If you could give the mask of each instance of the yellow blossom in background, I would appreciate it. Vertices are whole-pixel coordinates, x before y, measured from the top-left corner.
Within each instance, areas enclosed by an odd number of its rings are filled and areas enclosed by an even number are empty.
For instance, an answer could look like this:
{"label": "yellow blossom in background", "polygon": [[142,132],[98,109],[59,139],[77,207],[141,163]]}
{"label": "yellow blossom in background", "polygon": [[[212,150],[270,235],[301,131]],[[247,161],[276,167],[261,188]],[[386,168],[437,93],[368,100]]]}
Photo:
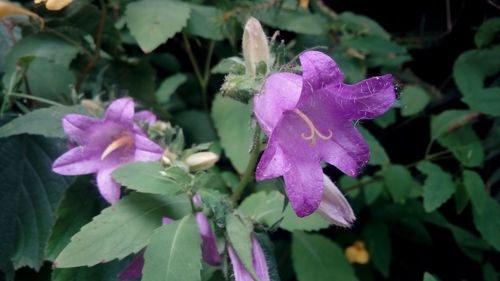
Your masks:
{"label": "yellow blossom in background", "polygon": [[0,18],[3,18],[8,16],[21,15],[32,17],[40,21],[40,24],[43,29],[44,23],[44,22],[42,18],[35,13],[28,10],[22,7],[6,1],[0,1]]}
{"label": "yellow blossom in background", "polygon": [[355,241],[354,244],[346,248],[345,253],[346,256],[349,262],[352,263],[364,264],[368,263],[369,259],[370,259],[368,251],[366,250],[364,242],[360,241]]}
{"label": "yellow blossom in background", "polygon": [[68,5],[73,1],[71,0],[34,0],[35,4],[39,4],[45,2],[45,6],[47,10],[54,11],[58,11],[62,9]]}
{"label": "yellow blossom in background", "polygon": [[309,0],[298,0],[299,6],[305,9],[307,9],[309,5]]}

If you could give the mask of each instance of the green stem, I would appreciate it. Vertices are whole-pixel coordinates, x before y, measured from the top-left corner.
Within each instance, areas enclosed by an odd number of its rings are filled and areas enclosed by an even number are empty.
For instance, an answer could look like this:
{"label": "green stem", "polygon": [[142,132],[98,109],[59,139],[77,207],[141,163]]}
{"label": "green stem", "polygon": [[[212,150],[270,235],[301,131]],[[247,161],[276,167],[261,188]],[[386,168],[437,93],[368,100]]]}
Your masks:
{"label": "green stem", "polygon": [[7,95],[14,97],[23,98],[32,100],[55,106],[64,106],[63,104],[50,100],[43,98],[29,95],[20,93],[12,93]]}
{"label": "green stem", "polygon": [[[246,187],[251,181],[253,178],[255,169],[260,151],[260,143],[258,143],[252,151],[244,173],[238,185],[235,189],[233,194],[231,198],[233,202],[237,202],[240,198],[244,191]],[[260,139],[260,134],[261,130],[260,127],[257,127],[255,133],[255,139],[258,140]]]}
{"label": "green stem", "polygon": [[10,80],[7,92],[6,92],[3,100],[2,105],[0,109],[0,118],[4,116],[3,115],[5,111],[7,108],[8,104],[10,101],[10,97],[11,97],[13,93],[12,92],[16,83],[17,78],[21,71],[16,66],[16,69],[12,75]]}

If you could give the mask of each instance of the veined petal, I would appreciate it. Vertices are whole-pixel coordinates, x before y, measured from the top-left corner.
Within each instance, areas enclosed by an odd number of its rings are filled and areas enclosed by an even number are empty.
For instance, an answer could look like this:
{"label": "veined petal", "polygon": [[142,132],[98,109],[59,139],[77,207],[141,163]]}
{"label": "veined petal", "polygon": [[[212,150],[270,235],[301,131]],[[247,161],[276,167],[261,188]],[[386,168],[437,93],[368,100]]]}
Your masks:
{"label": "veined petal", "polygon": [[120,185],[112,179],[111,174],[114,169],[100,169],[97,174],[97,185],[99,190],[101,194],[105,200],[112,204],[120,199]]}
{"label": "veined petal", "polygon": [[97,125],[101,123],[101,121],[97,119],[83,115],[75,114],[69,114],[65,115],[62,121],[63,128],[65,132],[71,140],[75,141],[81,144],[85,142],[85,141],[88,136],[88,130]]}
{"label": "veined petal", "polygon": [[141,252],[136,256],[135,256],[133,260],[129,263],[125,269],[120,272],[118,276],[120,280],[124,281],[129,280],[133,280],[140,279],[142,276],[142,271],[144,264],[144,259],[143,252]]}
{"label": "veined petal", "polygon": [[336,185],[325,175],[323,175],[324,184],[323,197],[320,204],[319,209],[320,214],[335,225],[343,227],[350,227],[352,223],[355,219],[354,213],[350,205],[346,199]]}
{"label": "veined petal", "polygon": [[285,155],[274,139],[271,139],[258,164],[256,170],[256,177],[257,181],[260,181],[277,177],[281,176],[290,169],[290,164]]}
{"label": "veined petal", "polygon": [[58,174],[67,175],[80,175],[94,173],[102,166],[99,160],[99,154],[85,146],[79,146],[72,149],[65,153],[55,160],[52,166],[52,170]]}
{"label": "veined petal", "polygon": [[202,245],[201,243],[202,251],[202,256],[204,261],[211,265],[215,266],[220,264],[221,262],[220,256],[217,247],[217,243],[216,238],[209,221],[206,216],[201,212],[197,212],[195,216],[200,234],[202,239]]}
{"label": "veined petal", "polygon": [[254,281],[250,274],[240,260],[232,246],[228,245],[228,252],[232,266],[235,281]]}
{"label": "veined petal", "polygon": [[135,113],[134,118],[135,121],[141,122],[145,123],[149,125],[153,125],[157,120],[157,119],[156,115],[152,112],[147,110],[145,110]]}
{"label": "veined petal", "polygon": [[268,271],[267,263],[265,255],[262,248],[259,243],[257,239],[252,235],[252,247],[253,261],[254,267],[258,277],[259,277],[260,281],[269,281],[270,279]]}
{"label": "veined petal", "polygon": [[134,159],[136,161],[155,161],[160,159],[163,153],[163,148],[154,142],[149,139],[145,136],[139,134],[135,134],[134,137],[135,152]]}
{"label": "veined petal", "polygon": [[258,121],[265,133],[269,136],[280,120],[284,112],[293,109],[299,100],[302,86],[302,80],[301,76],[291,73],[277,73],[268,77],[264,85],[262,94],[255,96],[253,100],[254,104],[254,111]]}
{"label": "veined petal", "polygon": [[110,120],[123,125],[132,124],[134,116],[134,108],[135,104],[131,98],[122,98],[114,101],[109,105],[106,111],[105,116],[105,120]]}
{"label": "veined petal", "polygon": [[369,78],[353,85],[348,85],[344,84],[340,86],[333,85],[328,87],[327,89],[337,105],[337,108],[342,111],[345,118],[351,120],[372,119],[386,112],[393,104],[396,98],[392,75],[388,74],[383,76]]}
{"label": "veined petal", "polygon": [[342,83],[344,79],[343,73],[333,59],[324,53],[316,51],[305,51],[300,56],[300,61],[303,73],[302,75],[303,79],[303,83],[302,96],[310,94],[317,90],[329,85],[338,85]]}

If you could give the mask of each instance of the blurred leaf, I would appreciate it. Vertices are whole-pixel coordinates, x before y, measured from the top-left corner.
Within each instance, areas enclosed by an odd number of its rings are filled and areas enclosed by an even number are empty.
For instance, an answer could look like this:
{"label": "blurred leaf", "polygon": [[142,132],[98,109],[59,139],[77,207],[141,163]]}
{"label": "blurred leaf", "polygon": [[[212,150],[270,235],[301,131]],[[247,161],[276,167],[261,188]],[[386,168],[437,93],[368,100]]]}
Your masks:
{"label": "blurred leaf", "polygon": [[156,51],[149,55],[150,61],[152,64],[170,72],[175,73],[179,72],[181,68],[180,62],[178,60],[175,56],[169,53],[162,53],[158,51]]}
{"label": "blurred leaf", "polygon": [[283,205],[284,201],[284,197],[281,193],[277,191],[267,192],[262,191],[262,192],[255,193],[245,198],[238,208],[240,212],[248,216],[253,220],[271,226],[277,222],[282,216]]}
{"label": "blurred leaf", "polygon": [[132,253],[136,253],[147,245],[155,229],[161,226],[161,220],[165,216],[175,219],[183,216],[191,211],[189,200],[186,196],[166,197],[157,195],[138,193],[132,193],[111,206],[105,209],[88,224],[83,227],[78,233],[73,236],[68,246],[60,253],[55,262],[56,266],[60,268],[80,266],[90,266],[115,259],[121,259]]}
{"label": "blurred leaf", "polygon": [[388,278],[390,274],[390,266],[392,258],[392,248],[391,244],[389,231],[386,225],[380,222],[373,222],[366,225],[364,230],[363,235],[367,245],[368,251],[370,254],[370,259],[374,265],[377,270],[386,278]]}
{"label": "blurred leaf", "polygon": [[30,63],[26,75],[31,91],[34,96],[42,97],[47,99],[60,101],[69,100],[71,90],[70,87],[75,85],[75,76],[70,70],[63,66],[56,64],[45,58],[35,58]]}
{"label": "blurred leaf", "polygon": [[299,232],[294,232],[292,238],[292,253],[293,267],[299,281],[329,281],[333,280],[352,281],[358,280],[351,265],[348,262],[341,248],[332,241],[320,235],[314,234],[307,234]]}
{"label": "blurred leaf", "polygon": [[370,152],[370,159],[368,164],[373,165],[385,165],[390,163],[390,160],[385,150],[382,146],[378,141],[369,131],[362,127],[358,127],[359,130],[365,139],[368,144]]}
{"label": "blurred leaf", "polygon": [[252,137],[252,133],[250,129],[249,130],[252,110],[251,105],[247,105],[226,97],[226,99],[219,94],[216,97],[213,103],[212,112],[212,117],[219,136],[221,144],[227,156],[237,171],[242,174],[245,170],[250,157],[249,150],[251,146]]}
{"label": "blurred leaf", "polygon": [[499,276],[498,272],[496,272],[495,268],[489,263],[487,263],[487,264],[483,266],[483,280],[486,281],[494,281],[498,280],[498,276]]}
{"label": "blurred leaf", "polygon": [[[161,163],[158,161],[153,162],[132,162],[121,166],[112,172],[112,176],[117,182],[126,187],[140,192],[166,195],[169,196],[177,195],[183,191],[183,182],[179,182],[175,179],[178,178],[178,173],[187,174],[188,173],[179,168],[173,167],[165,170]],[[179,175],[182,177],[189,177],[186,175]]]}
{"label": "blurred leaf", "polygon": [[193,143],[202,143],[211,142],[217,140],[217,136],[214,128],[210,121],[210,116],[208,113],[198,110],[187,110],[175,115],[175,121],[182,127],[187,139]]}
{"label": "blurred leaf", "polygon": [[461,183],[456,183],[456,187],[454,199],[455,199],[456,206],[456,210],[458,214],[462,213],[463,211],[467,206],[469,202],[469,196],[466,189],[464,184],[460,182]]}
{"label": "blurred leaf", "polygon": [[483,240],[477,237],[471,233],[459,227],[449,224],[448,227],[452,234],[456,243],[463,252],[471,258],[481,262],[482,258],[482,251],[488,250],[490,248],[488,244]]}
{"label": "blurred leaf", "polygon": [[73,113],[80,114],[87,114],[86,110],[80,106],[54,106],[48,108],[38,109],[19,117],[0,127],[0,138],[5,137],[22,134],[42,135],[47,137],[62,138],[66,137],[62,127],[62,119],[65,115]]}
{"label": "blurred leaf", "polygon": [[317,211],[307,217],[301,218],[297,216],[290,205],[288,205],[285,210],[283,214],[284,218],[280,224],[280,228],[284,229],[291,232],[296,231],[316,231],[322,229],[328,228],[330,224],[327,220],[322,217]]}
{"label": "blurred leaf", "polygon": [[449,132],[449,130],[456,126],[466,124],[467,117],[473,112],[466,110],[448,110],[443,112],[436,116],[433,116],[431,122],[431,140],[435,140],[440,137],[440,136]]}
{"label": "blurred leaf", "polygon": [[278,11],[275,9],[271,9],[267,10],[261,11],[253,15],[255,17],[262,22],[275,28],[298,33],[317,35],[324,33],[326,24],[325,19],[319,15],[315,15],[307,12],[301,12],[297,10],[288,10],[282,9]]}
{"label": "blurred leaf", "polygon": [[90,281],[88,280],[97,281],[117,281],[117,277],[121,270],[126,267],[129,262],[129,259],[126,259],[118,261],[114,261],[89,267],[62,268],[62,269],[57,268],[52,271],[52,276],[51,281]]}
{"label": "blurred leaf", "polygon": [[482,23],[474,37],[474,41],[477,47],[483,47],[488,45],[492,42],[493,42],[496,36],[500,31],[500,18],[496,17],[497,18],[492,18]]}
{"label": "blurred leaf", "polygon": [[440,166],[427,161],[423,161],[418,164],[417,169],[421,172],[428,176],[427,177],[423,186],[423,191],[424,209],[428,212],[432,212],[438,208],[448,200],[452,196],[455,191],[455,184],[450,174],[442,170]]}
{"label": "blurred leaf", "polygon": [[353,12],[344,12],[338,15],[338,19],[343,26],[345,28],[350,31],[358,34],[369,35],[374,35],[386,39],[390,39],[390,34],[382,27],[375,21],[365,16],[352,13]]}
{"label": "blurred leaf", "polygon": [[252,244],[251,240],[251,236],[253,231],[251,222],[245,221],[233,214],[229,214],[226,219],[227,225],[226,227],[228,238],[237,255],[244,266],[254,279],[259,280],[256,277],[257,275],[254,268],[253,263]]}
{"label": "blurred leaf", "polygon": [[396,113],[394,108],[392,108],[387,111],[387,112],[380,116],[374,119],[373,122],[380,127],[384,129],[388,127],[396,122]]}
{"label": "blurred leaf", "polygon": [[142,101],[153,103],[155,99],[154,97],[155,89],[155,81],[156,73],[153,67],[146,60],[142,60],[136,63],[132,63],[113,61],[110,66],[106,71],[106,76],[109,80],[109,83],[117,87],[119,97],[120,96],[129,95]]}
{"label": "blurred leaf", "polygon": [[[46,259],[53,261],[65,247],[69,244],[71,237],[79,231],[82,226],[91,221],[94,216],[98,214],[101,209],[100,204],[102,201],[101,196],[98,192],[96,187],[82,180],[76,183],[66,190],[66,192],[61,202],[57,208],[56,215],[56,220],[51,232],[46,249]],[[57,275],[66,276],[71,274],[56,273]],[[70,280],[65,277],[57,277],[61,280]]]}
{"label": "blurred leaf", "polygon": [[484,152],[482,144],[480,139],[474,131],[470,126],[465,126],[451,132],[443,135],[437,139],[438,143],[444,147],[449,149],[460,162],[467,167],[473,167],[482,164],[484,157]]}
{"label": "blurred leaf", "polygon": [[222,12],[214,7],[191,4],[191,16],[190,16],[185,29],[188,33],[199,36],[206,39],[217,40],[224,40],[224,35],[222,32],[222,27],[223,23],[221,19],[222,17]]}
{"label": "blurred leaf", "polygon": [[411,173],[408,169],[401,165],[389,165],[384,168],[382,172],[383,172],[384,182],[386,187],[390,193],[394,201],[400,203],[404,202],[410,193],[410,192],[417,184],[412,177]]}
{"label": "blurred leaf", "polygon": [[342,45],[345,47],[353,48],[367,54],[377,54],[377,55],[390,53],[399,54],[406,52],[406,48],[396,43],[378,36],[364,36],[360,37],[351,37],[347,39],[342,40]]}
{"label": "blurred leaf", "polygon": [[439,280],[434,277],[434,276],[427,272],[424,273],[423,281],[437,281]]}
{"label": "blurred leaf", "polygon": [[374,203],[382,193],[384,189],[384,186],[382,181],[374,181],[376,182],[366,183],[363,189],[365,200],[365,204],[370,205]]}
{"label": "blurred leaf", "polygon": [[58,204],[70,182],[69,178],[58,175],[52,172],[52,161],[65,151],[64,144],[59,141],[38,136],[21,135],[8,138],[0,139],[0,192],[0,223],[2,230],[0,234],[0,269],[7,273],[12,264],[16,269],[26,266],[39,270],[45,259],[45,249],[54,220],[54,213]]}
{"label": "blurred leaf", "polygon": [[500,236],[497,234],[500,233],[500,204],[494,199],[486,193],[484,184],[480,176],[475,172],[467,170],[463,172],[463,180],[466,188],[471,200],[474,222],[478,230],[483,238],[498,251],[500,251]]}
{"label": "blurred leaf", "polygon": [[201,280],[200,272],[202,267],[201,260],[201,241],[199,231],[193,215],[188,215],[182,219],[162,226],[154,232],[144,254],[145,261],[143,271],[143,281],[181,280],[192,281],[197,281]]}
{"label": "blurred leaf", "polygon": [[408,85],[410,86],[405,86],[401,95],[401,102],[403,105],[401,112],[402,116],[410,116],[418,113],[424,109],[430,100],[429,94],[421,87],[416,85]]}
{"label": "blurred leaf", "polygon": [[179,86],[180,86],[187,81],[187,77],[186,75],[181,73],[176,74],[169,77],[164,80],[163,81],[158,89],[155,94],[158,101],[158,102],[163,103],[167,103],[170,99],[170,98],[175,92]]}
{"label": "blurred leaf", "polygon": [[190,16],[190,6],[185,3],[174,1],[155,1],[143,0],[129,3],[125,12],[126,21],[131,33],[135,38],[141,48],[145,53],[149,53],[155,49],[160,45],[164,43],[176,33],[182,30]]}
{"label": "blurred leaf", "polygon": [[360,81],[364,79],[366,75],[366,67],[364,63],[358,58],[351,57],[346,54],[346,52],[340,52],[336,51],[331,55],[335,61],[339,66],[343,73],[344,73],[346,82],[351,83],[355,83]]}
{"label": "blurred leaf", "polygon": [[206,188],[200,188],[197,193],[201,198],[204,208],[208,208],[213,215],[212,219],[218,227],[225,227],[226,222],[226,218],[230,211],[229,204],[227,200],[230,200],[227,197],[217,190]]}
{"label": "blurred leaf", "polygon": [[223,59],[222,60],[218,62],[218,64],[213,67],[211,71],[212,74],[227,74],[233,70],[234,69],[238,67],[242,68],[242,73],[244,73],[245,66],[244,63],[240,57],[231,57]]}

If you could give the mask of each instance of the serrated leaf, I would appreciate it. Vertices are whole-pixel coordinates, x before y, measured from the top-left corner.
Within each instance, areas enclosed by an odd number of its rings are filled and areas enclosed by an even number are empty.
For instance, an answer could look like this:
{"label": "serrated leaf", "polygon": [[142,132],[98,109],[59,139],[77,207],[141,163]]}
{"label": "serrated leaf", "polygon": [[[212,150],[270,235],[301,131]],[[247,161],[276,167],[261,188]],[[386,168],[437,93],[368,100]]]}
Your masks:
{"label": "serrated leaf", "polygon": [[[64,197],[58,207],[56,213],[56,218],[46,249],[46,259],[53,261],[66,246],[70,241],[71,237],[79,231],[82,226],[91,221],[94,216],[98,214],[101,209],[102,196],[98,192],[96,187],[83,180],[79,180],[69,188],[66,191]],[[67,276],[66,274],[62,274],[62,276]]]}
{"label": "serrated leaf", "polygon": [[450,174],[442,170],[440,166],[426,161],[421,162],[417,165],[417,169],[421,172],[428,176],[427,177],[423,186],[423,192],[424,208],[427,212],[431,212],[437,209],[443,204],[452,196],[455,191],[455,184]]}
{"label": "serrated leaf", "polygon": [[122,258],[132,253],[136,253],[148,243],[155,229],[161,225],[162,217],[167,216],[174,219],[182,216],[190,212],[190,204],[187,196],[167,197],[150,194],[132,193],[111,206],[105,209],[88,224],[83,227],[77,234],[73,236],[69,245],[60,253],[55,262],[56,266],[60,268],[80,266],[92,266],[99,263]]}
{"label": "serrated leaf", "polygon": [[243,220],[239,217],[233,214],[229,214],[226,219],[226,227],[228,238],[237,255],[242,263],[255,280],[259,280],[256,277],[257,275],[254,268],[253,263],[252,244],[251,240],[251,236],[253,231],[251,223]]}
{"label": "serrated leaf", "polygon": [[251,146],[252,134],[249,128],[252,109],[251,110],[251,105],[247,105],[226,97],[225,99],[222,95],[217,95],[213,103],[212,112],[212,116],[215,126],[220,137],[221,146],[222,146],[228,158],[239,173],[243,173],[250,158],[249,150]]}
{"label": "serrated leaf", "polygon": [[0,140],[0,182],[0,224],[2,228],[0,232],[0,269],[5,270],[12,266],[19,268],[24,266],[39,269],[45,258],[45,248],[54,219],[54,212],[71,179],[52,173],[52,161],[66,150],[63,143],[54,139],[49,139],[38,136],[21,135]]}
{"label": "serrated leaf", "polygon": [[500,18],[496,17],[497,18],[492,18],[482,23],[475,35],[474,40],[475,43],[477,47],[483,47],[489,44],[494,40],[496,35],[500,32]]}
{"label": "serrated leaf", "polygon": [[[171,196],[179,194],[183,189],[182,183],[177,182],[173,176],[169,177],[168,172],[164,171],[164,168],[160,162],[157,161],[153,162],[132,162],[121,166],[112,173],[113,178],[122,185],[128,188],[141,192],[159,194]],[[175,170],[178,172],[179,168]]]}
{"label": "serrated leaf", "polygon": [[479,175],[475,172],[467,170],[463,172],[463,180],[467,191],[470,197],[473,210],[473,216],[475,225],[483,238],[498,251],[500,251],[500,236],[497,234],[500,233],[500,204],[494,199],[486,193],[484,183]]}
{"label": "serrated leaf", "polygon": [[421,87],[416,85],[409,85],[404,88],[401,97],[401,102],[403,106],[401,110],[402,116],[410,116],[420,112],[426,107],[430,100],[429,94]]}
{"label": "serrated leaf", "polygon": [[222,31],[223,22],[221,21],[222,16],[222,12],[218,9],[214,7],[208,6],[199,5],[191,4],[191,15],[188,21],[187,25],[185,29],[188,33],[202,37],[206,39],[216,40],[220,40],[224,39],[224,35]]}
{"label": "serrated leaf", "polygon": [[271,226],[280,220],[282,216],[283,205],[284,201],[284,197],[281,193],[277,191],[267,192],[262,191],[262,192],[255,193],[245,198],[238,208],[240,212],[248,216],[253,220]]}
{"label": "serrated leaf", "polygon": [[380,222],[373,222],[366,225],[363,234],[365,238],[367,245],[368,251],[370,254],[370,259],[373,263],[376,269],[386,278],[388,278],[390,274],[390,266],[392,258],[392,249],[389,231],[386,225]]}
{"label": "serrated leaf", "polygon": [[314,213],[306,217],[302,218],[298,217],[293,210],[289,204],[285,210],[283,214],[283,220],[280,224],[280,228],[284,229],[291,232],[294,231],[316,231],[322,229],[328,228],[331,224],[325,219],[317,212]]}
{"label": "serrated leaf", "polygon": [[390,165],[384,168],[383,173],[384,181],[385,185],[392,197],[395,202],[404,202],[409,195],[412,189],[417,185],[408,169],[401,165]]}
{"label": "serrated leaf", "polygon": [[332,241],[322,236],[315,234],[307,234],[299,232],[294,232],[292,238],[292,253],[293,267],[299,281],[308,281],[312,280],[319,281],[329,281],[333,280],[352,281],[358,280],[351,265],[348,262],[341,248]]}
{"label": "serrated leaf", "polygon": [[357,127],[365,139],[368,144],[370,152],[370,159],[368,164],[373,165],[382,165],[389,164],[390,160],[388,156],[383,147],[373,135],[367,130],[361,127]]}
{"label": "serrated leaf", "polygon": [[201,241],[199,231],[195,219],[191,214],[182,219],[162,226],[154,232],[144,254],[145,261],[143,271],[143,281],[153,281],[176,280],[197,281],[201,280],[200,272],[202,267],[201,260]]}
{"label": "serrated leaf", "polygon": [[127,24],[131,32],[144,52],[148,53],[152,51],[172,37],[185,26],[190,15],[190,6],[184,3],[175,1],[155,1],[144,0],[140,1],[132,2],[127,5],[125,13]]}
{"label": "serrated leaf", "polygon": [[176,74],[169,77],[164,80],[163,81],[158,89],[155,94],[158,101],[158,102],[163,103],[167,103],[170,99],[170,98],[175,92],[179,86],[180,86],[187,81],[187,77],[186,75],[181,73]]}
{"label": "serrated leaf", "polygon": [[82,114],[87,114],[86,110],[80,106],[54,106],[52,107],[35,110],[25,115],[23,115],[0,127],[0,138],[5,137],[22,134],[42,135],[48,137],[64,138],[66,136],[62,127],[62,119],[65,115],[73,113]]}

